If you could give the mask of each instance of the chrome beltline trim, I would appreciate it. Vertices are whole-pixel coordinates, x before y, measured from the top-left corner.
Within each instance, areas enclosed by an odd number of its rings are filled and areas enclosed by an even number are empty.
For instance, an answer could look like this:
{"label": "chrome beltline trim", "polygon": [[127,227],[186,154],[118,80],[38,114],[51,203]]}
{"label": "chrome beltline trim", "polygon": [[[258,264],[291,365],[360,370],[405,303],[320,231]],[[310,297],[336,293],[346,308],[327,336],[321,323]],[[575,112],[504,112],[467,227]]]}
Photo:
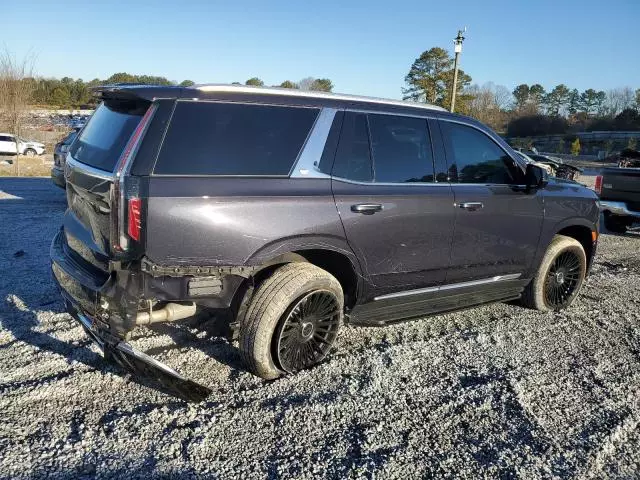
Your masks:
{"label": "chrome beltline trim", "polygon": [[517,279],[521,277],[521,273],[517,273],[515,274],[509,274],[496,276],[484,279],[457,283],[406,291],[392,293],[380,296],[374,298],[374,301],[385,300],[389,299],[435,292],[451,290],[462,288],[482,285]]}

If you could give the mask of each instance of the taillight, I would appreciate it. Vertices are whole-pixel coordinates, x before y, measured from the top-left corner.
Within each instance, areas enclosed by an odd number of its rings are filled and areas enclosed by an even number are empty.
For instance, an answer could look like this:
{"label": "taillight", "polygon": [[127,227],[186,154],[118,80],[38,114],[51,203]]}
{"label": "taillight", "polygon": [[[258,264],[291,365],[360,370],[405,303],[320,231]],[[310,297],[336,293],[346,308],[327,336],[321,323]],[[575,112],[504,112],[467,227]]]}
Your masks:
{"label": "taillight", "polygon": [[141,240],[140,239],[141,221],[141,206],[142,202],[140,198],[130,198],[127,200],[128,206],[128,227],[127,232],[130,238],[137,241]]}
{"label": "taillight", "polygon": [[[128,249],[130,238],[139,242],[141,227],[141,198],[135,198],[125,199],[124,180],[129,170],[133,158],[138,148],[143,135],[158,105],[153,103],[148,109],[133,133],[119,159],[116,167],[112,193],[112,211],[116,211],[118,215],[112,215],[112,240],[112,246],[114,250],[123,252]],[[127,214],[127,230],[125,234],[125,210]]]}
{"label": "taillight", "polygon": [[595,181],[595,192],[599,195],[601,194],[603,181],[603,176],[601,175],[597,175]]}

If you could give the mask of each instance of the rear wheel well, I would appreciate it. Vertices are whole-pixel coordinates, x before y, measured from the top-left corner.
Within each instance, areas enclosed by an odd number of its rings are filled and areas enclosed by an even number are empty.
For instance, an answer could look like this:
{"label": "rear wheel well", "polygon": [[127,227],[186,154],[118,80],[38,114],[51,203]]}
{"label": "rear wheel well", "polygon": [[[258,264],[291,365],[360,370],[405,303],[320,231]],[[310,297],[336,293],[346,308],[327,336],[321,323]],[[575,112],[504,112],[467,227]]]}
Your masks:
{"label": "rear wheel well", "polygon": [[587,259],[588,264],[590,265],[592,258],[593,249],[592,230],[588,227],[581,225],[573,225],[562,229],[556,234],[567,236],[573,238],[579,242],[584,249]]}
{"label": "rear wheel well", "polygon": [[260,283],[270,276],[276,269],[284,264],[298,262],[307,262],[317,266],[328,272],[336,278],[342,287],[344,295],[345,307],[349,308],[354,306],[357,298],[358,284],[358,276],[352,263],[346,255],[331,250],[313,249],[302,250],[281,255],[269,261],[257,272],[253,276],[253,284],[256,285]]}

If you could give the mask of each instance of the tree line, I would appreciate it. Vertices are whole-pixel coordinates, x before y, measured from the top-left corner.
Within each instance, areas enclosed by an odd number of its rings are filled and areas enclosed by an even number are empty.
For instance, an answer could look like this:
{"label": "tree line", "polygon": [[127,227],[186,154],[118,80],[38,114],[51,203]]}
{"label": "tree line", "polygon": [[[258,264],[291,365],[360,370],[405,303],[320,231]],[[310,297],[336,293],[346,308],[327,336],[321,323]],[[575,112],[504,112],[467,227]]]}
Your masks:
{"label": "tree line", "polygon": [[[482,85],[472,84],[472,77],[466,72],[459,70],[456,92],[456,112],[474,117],[501,133],[517,137],[567,133],[573,131],[614,130],[640,130],[640,88],[634,90],[628,86],[604,91],[590,88],[581,92],[564,84],[557,85],[548,91],[540,84],[521,84],[511,91],[506,87],[489,83]],[[405,77],[405,86],[402,90],[404,99],[435,104],[449,109],[453,80],[453,59],[445,48],[435,47],[424,52],[414,61]]]}
{"label": "tree line", "polygon": [[[161,85],[193,86],[194,82],[190,80],[184,80],[178,83],[161,76],[141,75],[136,75],[123,72],[112,74],[108,79],[94,79],[86,82],[81,79],[74,79],[66,76],[60,79],[52,78],[38,78],[30,77],[23,79],[31,93],[31,102],[38,105],[53,106],[64,108],[79,108],[84,106],[91,107],[95,106],[96,100],[92,93],[92,88],[102,85],[120,83],[154,84]],[[331,80],[324,78],[319,79],[308,77],[296,82],[287,80],[276,86],[286,88],[323,91],[332,91],[333,87]],[[246,80],[245,85],[264,86],[264,82],[256,76]],[[234,82],[235,85],[241,82]]]}

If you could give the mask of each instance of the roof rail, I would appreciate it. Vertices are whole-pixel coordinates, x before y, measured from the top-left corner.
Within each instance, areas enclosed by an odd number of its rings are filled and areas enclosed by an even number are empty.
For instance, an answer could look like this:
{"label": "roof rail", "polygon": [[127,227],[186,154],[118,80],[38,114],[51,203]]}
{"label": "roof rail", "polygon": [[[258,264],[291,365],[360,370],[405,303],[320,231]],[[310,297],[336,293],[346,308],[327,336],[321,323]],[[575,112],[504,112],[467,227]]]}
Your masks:
{"label": "roof rail", "polygon": [[311,91],[274,87],[263,87],[239,85],[221,84],[203,84],[185,88],[199,90],[205,92],[230,92],[277,95],[306,98],[323,98],[331,100],[356,101],[380,104],[419,108],[432,110],[447,111],[443,108],[435,105],[408,101],[403,101],[373,97],[325,92]]}

